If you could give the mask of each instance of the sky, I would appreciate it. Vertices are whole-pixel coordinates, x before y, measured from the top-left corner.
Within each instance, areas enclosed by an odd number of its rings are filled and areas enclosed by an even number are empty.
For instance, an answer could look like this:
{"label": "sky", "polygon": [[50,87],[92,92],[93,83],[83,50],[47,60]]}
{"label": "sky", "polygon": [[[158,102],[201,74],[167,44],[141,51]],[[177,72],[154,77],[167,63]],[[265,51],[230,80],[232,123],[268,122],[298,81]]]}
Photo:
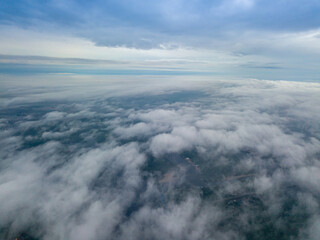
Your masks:
{"label": "sky", "polygon": [[264,0],[217,0],[211,1],[203,0],[164,0],[156,1],[137,0],[117,1],[113,0],[105,1],[100,0],[86,1],[45,1],[27,0],[15,1],[3,0],[0,4],[0,73],[6,74],[68,73],[75,74],[126,75],[194,75],[233,76],[247,78],[282,80],[319,81],[320,49],[320,2],[316,0],[304,2],[293,0],[268,1]]}

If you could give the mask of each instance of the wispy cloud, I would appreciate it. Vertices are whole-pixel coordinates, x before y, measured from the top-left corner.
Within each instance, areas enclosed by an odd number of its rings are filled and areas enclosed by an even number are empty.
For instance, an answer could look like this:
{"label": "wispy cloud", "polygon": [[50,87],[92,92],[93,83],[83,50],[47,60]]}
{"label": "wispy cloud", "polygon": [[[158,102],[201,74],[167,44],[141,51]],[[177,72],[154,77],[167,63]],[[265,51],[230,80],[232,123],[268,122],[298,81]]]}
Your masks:
{"label": "wispy cloud", "polygon": [[[2,24],[11,24],[23,26],[46,27],[56,29],[63,28],[76,35],[85,37],[100,45],[119,46],[124,45],[130,47],[148,48],[174,43],[180,35],[193,38],[194,34],[200,37],[208,37],[207,41],[214,36],[222,36],[233,31],[235,35],[247,30],[276,31],[285,31],[289,32],[302,31],[318,28],[320,23],[318,13],[320,6],[317,0],[309,1],[301,7],[301,1],[279,1],[281,2],[239,0],[231,1],[227,0],[207,1],[176,1],[172,2],[164,0],[153,3],[140,0],[122,2],[114,1],[97,1],[88,2],[70,1],[62,1],[56,2],[50,1],[45,3],[37,1],[25,1],[14,3],[10,1],[4,1],[1,6],[3,10],[0,17]],[[177,43],[184,44],[183,38]]]}
{"label": "wispy cloud", "polygon": [[[78,1],[49,1],[45,3],[35,0],[14,2],[6,1],[1,2],[0,25],[1,30],[0,43],[0,54],[7,55],[44,56],[59,58],[66,58],[62,63],[70,64],[75,62],[82,64],[79,59],[91,59],[91,65],[95,59],[115,62],[120,61],[126,62],[129,69],[150,67],[136,62],[147,60],[159,60],[171,61],[175,58],[186,62],[196,61],[196,65],[184,64],[184,71],[189,69],[193,72],[208,72],[221,73],[247,77],[281,79],[318,80],[318,71],[320,47],[318,39],[320,24],[318,12],[320,8],[318,1],[312,0],[302,4],[298,1],[279,1],[275,2],[246,0],[187,1],[183,0],[173,1],[164,0],[155,2],[140,0],[120,2],[116,1],[103,1],[97,0],[88,2]],[[257,66],[264,66],[271,62],[279,62],[283,68],[262,68],[258,71],[247,67],[249,62],[255,62]],[[171,62],[175,68],[182,67],[175,63]],[[160,67],[153,61],[155,68]],[[95,62],[100,65],[106,63],[101,62]]]}

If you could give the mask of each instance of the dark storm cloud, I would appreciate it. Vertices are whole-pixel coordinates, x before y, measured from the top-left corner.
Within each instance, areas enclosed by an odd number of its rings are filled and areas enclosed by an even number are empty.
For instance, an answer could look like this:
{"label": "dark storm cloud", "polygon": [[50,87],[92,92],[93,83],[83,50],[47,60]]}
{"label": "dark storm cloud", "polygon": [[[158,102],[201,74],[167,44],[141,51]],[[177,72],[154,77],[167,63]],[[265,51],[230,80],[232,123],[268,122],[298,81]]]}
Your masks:
{"label": "dark storm cloud", "polygon": [[[16,97],[14,83],[10,90],[13,95],[3,96],[10,104],[4,106],[1,112],[0,213],[0,234],[6,238],[15,237],[22,232],[43,239],[224,239],[246,239],[245,230],[262,228],[255,218],[270,219],[265,224],[277,223],[274,232],[288,231],[286,219],[282,214],[286,211],[287,216],[305,216],[304,223],[296,227],[293,237],[304,239],[315,239],[320,227],[319,197],[320,172],[319,157],[320,149],[319,120],[319,84],[311,83],[278,82],[250,80],[246,81],[184,81],[181,87],[163,84],[161,88],[152,80],[141,82],[141,88],[123,90],[124,81],[104,83],[105,87],[95,86],[96,90],[75,83],[69,91],[78,93],[66,99],[58,94],[45,100],[34,93],[27,93],[24,97],[30,100],[23,103],[9,100]],[[197,174],[210,175],[208,186],[214,189],[214,200],[206,200],[193,179]],[[264,211],[250,207],[252,203],[246,202],[237,209],[229,206],[238,197],[250,196],[264,206]],[[154,171],[150,165],[152,159],[167,165],[177,161],[176,167]],[[41,92],[51,92],[51,87],[46,85]],[[197,95],[189,89],[197,89],[203,93]],[[295,204],[290,208],[286,208],[291,202]],[[130,79],[125,86],[130,87]],[[181,91],[187,94],[179,96]]]}

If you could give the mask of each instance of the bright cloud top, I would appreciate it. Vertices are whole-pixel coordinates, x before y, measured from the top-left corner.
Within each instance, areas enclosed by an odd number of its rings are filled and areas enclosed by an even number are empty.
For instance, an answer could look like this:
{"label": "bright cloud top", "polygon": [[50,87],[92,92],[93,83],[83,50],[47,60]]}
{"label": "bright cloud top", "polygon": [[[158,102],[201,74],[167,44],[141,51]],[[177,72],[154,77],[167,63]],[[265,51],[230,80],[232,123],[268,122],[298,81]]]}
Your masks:
{"label": "bright cloud top", "polygon": [[[38,89],[25,85],[23,99],[14,97],[20,90],[12,83],[7,83],[6,88],[12,95],[6,95],[1,117],[1,147],[0,184],[1,212],[0,228],[7,239],[18,235],[46,239],[202,239],[245,239],[249,236],[267,239],[279,237],[283,232],[294,239],[313,239],[319,232],[319,173],[320,133],[319,84],[263,81],[199,81],[176,79],[174,86],[171,79],[159,86],[156,79],[141,80],[141,87],[131,88],[138,84],[125,80],[106,83],[94,88],[80,78],[69,88],[44,85]],[[122,91],[124,82],[130,91]],[[253,219],[263,219],[262,223]],[[18,117],[13,112],[20,113]]]}

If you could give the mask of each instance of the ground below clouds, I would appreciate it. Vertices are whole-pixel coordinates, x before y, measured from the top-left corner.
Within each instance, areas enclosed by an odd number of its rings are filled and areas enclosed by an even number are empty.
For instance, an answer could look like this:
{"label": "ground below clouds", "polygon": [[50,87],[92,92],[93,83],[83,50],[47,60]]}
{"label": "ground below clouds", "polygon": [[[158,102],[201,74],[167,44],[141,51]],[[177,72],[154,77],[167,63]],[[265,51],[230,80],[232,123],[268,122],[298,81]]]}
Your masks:
{"label": "ground below clouds", "polygon": [[139,81],[138,89],[132,80],[126,84],[113,81],[96,86],[88,85],[88,92],[82,82],[78,85],[55,88],[50,84],[39,89],[29,86],[23,96],[16,85],[5,84],[8,94],[2,96],[3,101],[0,119],[0,203],[0,236],[4,239],[46,239],[50,240],[67,239],[222,239],[316,239],[320,234],[320,105],[320,83],[307,83],[246,80],[178,81],[174,84],[163,83],[157,82]]}

